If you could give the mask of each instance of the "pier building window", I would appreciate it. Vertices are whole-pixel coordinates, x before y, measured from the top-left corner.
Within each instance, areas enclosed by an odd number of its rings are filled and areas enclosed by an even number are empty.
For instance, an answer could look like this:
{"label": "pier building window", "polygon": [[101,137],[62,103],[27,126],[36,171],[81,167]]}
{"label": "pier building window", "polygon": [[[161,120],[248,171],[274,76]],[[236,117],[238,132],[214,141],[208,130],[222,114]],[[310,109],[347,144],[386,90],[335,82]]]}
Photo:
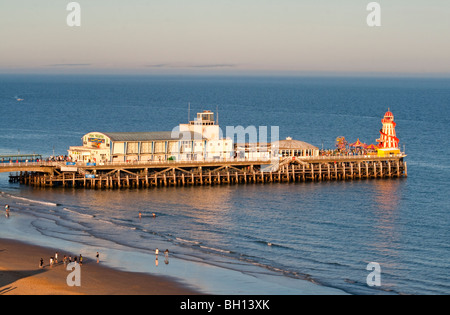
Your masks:
{"label": "pier building window", "polygon": [[177,142],[169,142],[169,153],[177,153],[179,150],[179,143]]}
{"label": "pier building window", "polygon": [[138,143],[136,142],[129,142],[127,145],[127,154],[137,154],[138,152]]}
{"label": "pier building window", "polygon": [[152,143],[150,142],[142,142],[141,145],[141,154],[147,154],[152,153]]}
{"label": "pier building window", "polygon": [[165,153],[165,143],[162,141],[159,141],[155,142],[155,153]]}
{"label": "pier building window", "polygon": [[124,143],[122,142],[116,142],[118,143],[114,143],[113,155],[114,154],[122,154],[126,153],[124,151]]}

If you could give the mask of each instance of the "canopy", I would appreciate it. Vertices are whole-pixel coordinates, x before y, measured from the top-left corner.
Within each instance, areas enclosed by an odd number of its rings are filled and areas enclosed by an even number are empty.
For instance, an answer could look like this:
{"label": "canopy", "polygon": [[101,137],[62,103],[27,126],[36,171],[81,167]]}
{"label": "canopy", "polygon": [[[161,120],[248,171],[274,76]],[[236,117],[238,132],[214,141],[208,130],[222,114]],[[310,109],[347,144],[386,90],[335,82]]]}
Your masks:
{"label": "canopy", "polygon": [[351,144],[350,143],[350,147],[365,147],[366,145],[364,143],[360,142],[359,138],[358,137],[357,141]]}
{"label": "canopy", "polygon": [[371,144],[365,148],[371,150],[375,150],[379,147],[375,146],[377,145]]}

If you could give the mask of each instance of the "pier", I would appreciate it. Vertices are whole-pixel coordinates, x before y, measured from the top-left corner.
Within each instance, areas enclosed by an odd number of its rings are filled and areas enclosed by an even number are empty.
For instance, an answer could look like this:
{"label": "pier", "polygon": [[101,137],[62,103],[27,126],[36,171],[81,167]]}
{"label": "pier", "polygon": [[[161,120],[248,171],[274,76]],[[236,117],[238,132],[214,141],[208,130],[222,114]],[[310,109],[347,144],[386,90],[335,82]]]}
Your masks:
{"label": "pier", "polygon": [[382,120],[383,127],[377,140],[378,145],[366,145],[358,141],[348,146],[353,149],[349,151],[344,137],[339,137],[336,145],[338,149],[328,153],[308,143],[288,137],[284,140],[278,140],[267,143],[233,143],[232,138],[220,138],[220,128],[211,111],[206,111],[197,114],[197,119],[188,123],[179,125],[179,131],[145,132],[124,132],[118,133],[90,132],[82,137],[82,146],[69,147],[67,161],[43,162],[41,155],[7,157],[3,157],[0,164],[0,172],[10,172],[10,182],[41,187],[79,187],[97,189],[141,188],[164,187],[249,184],[264,183],[289,183],[392,178],[400,178],[407,177],[407,163],[403,160],[406,156],[399,148],[399,140],[396,136],[394,117],[389,109]]}
{"label": "pier", "polygon": [[404,160],[405,154],[399,154],[388,157],[370,156],[328,156],[297,158],[288,158],[275,161],[271,160],[194,161],[190,162],[165,161],[161,162],[112,162],[99,165],[91,163],[37,162],[0,165],[0,172],[10,172],[10,181],[37,187],[67,187],[97,189],[145,188],[222,185],[313,182],[328,181],[361,180],[392,178],[402,178],[407,177],[407,164]]}

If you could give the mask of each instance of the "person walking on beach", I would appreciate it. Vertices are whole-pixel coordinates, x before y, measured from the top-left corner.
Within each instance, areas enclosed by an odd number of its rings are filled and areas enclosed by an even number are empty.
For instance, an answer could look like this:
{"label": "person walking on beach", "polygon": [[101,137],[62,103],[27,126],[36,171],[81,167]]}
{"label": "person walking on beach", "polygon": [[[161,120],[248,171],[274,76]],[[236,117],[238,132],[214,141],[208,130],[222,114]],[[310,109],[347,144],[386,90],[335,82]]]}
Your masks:
{"label": "person walking on beach", "polygon": [[167,266],[169,263],[169,251],[167,248],[164,253],[165,255],[165,259],[164,261]]}
{"label": "person walking on beach", "polygon": [[97,252],[96,256],[97,260],[97,265],[99,262],[99,253]]}
{"label": "person walking on beach", "polygon": [[57,265],[58,261],[58,252],[56,252],[55,255],[55,262]]}
{"label": "person walking on beach", "polygon": [[80,253],[79,260],[79,264],[82,265],[83,259],[82,255]]}
{"label": "person walking on beach", "polygon": [[10,214],[10,207],[7,203],[7,205],[5,205],[6,217],[7,218],[9,218]]}
{"label": "person walking on beach", "polygon": [[43,269],[44,265],[44,262],[42,257],[40,260],[39,268],[42,269]]}

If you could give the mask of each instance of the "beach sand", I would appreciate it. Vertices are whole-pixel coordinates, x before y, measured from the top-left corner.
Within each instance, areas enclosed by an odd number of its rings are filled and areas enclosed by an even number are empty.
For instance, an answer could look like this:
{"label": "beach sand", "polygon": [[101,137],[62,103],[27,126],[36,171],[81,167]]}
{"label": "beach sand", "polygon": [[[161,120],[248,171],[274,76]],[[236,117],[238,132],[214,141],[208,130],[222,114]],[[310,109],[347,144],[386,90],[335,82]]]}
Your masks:
{"label": "beach sand", "polygon": [[[71,271],[66,271],[62,259],[64,254],[69,255],[73,253],[31,245],[11,240],[0,239],[0,295],[196,295],[200,293],[167,277],[161,276],[154,276],[147,274],[129,272],[117,270],[97,264],[96,261],[84,259],[81,268],[81,287],[68,287],[66,280]],[[54,255],[57,251],[59,256],[58,263],[50,268],[49,261],[50,257]],[[44,261],[44,269],[39,269],[39,262],[42,257]]]}

